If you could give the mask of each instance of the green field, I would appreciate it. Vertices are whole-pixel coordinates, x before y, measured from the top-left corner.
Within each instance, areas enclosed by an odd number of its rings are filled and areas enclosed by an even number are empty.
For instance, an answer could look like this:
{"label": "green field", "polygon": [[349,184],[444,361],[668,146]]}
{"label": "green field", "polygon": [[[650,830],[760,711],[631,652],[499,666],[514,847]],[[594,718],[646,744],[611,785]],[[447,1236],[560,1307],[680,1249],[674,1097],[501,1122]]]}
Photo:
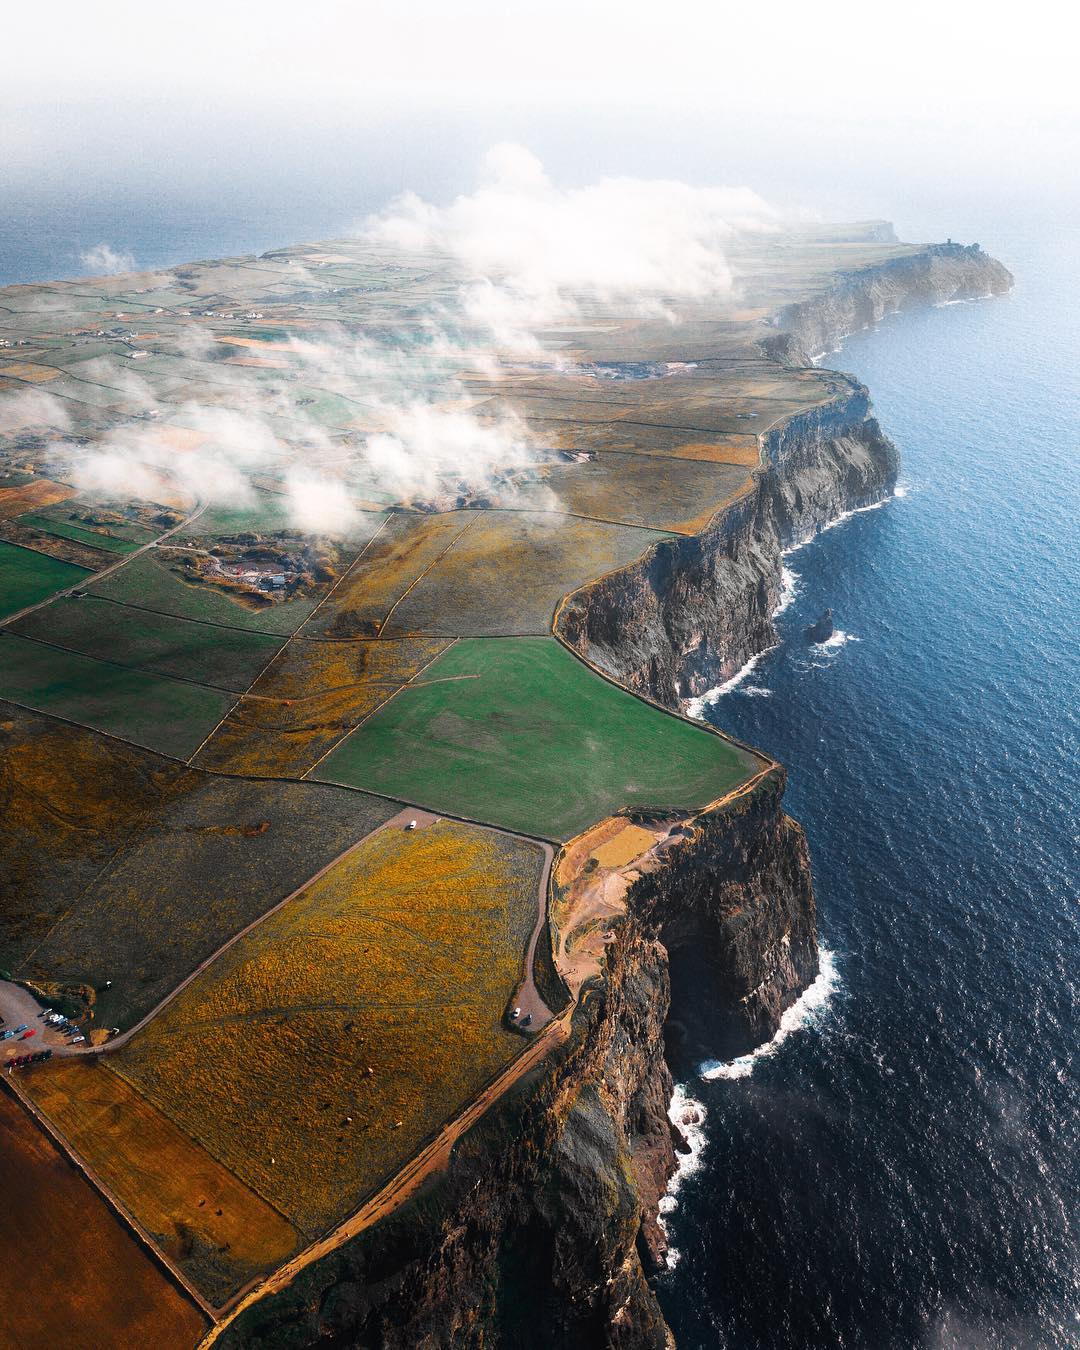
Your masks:
{"label": "green field", "polygon": [[316,595],[253,608],[208,585],[188,583],[152,555],[152,551],[120,569],[95,587],[90,593],[164,614],[272,634],[289,635],[308,617],[319,600]]}
{"label": "green field", "polygon": [[449,648],[424,673],[349,737],[318,767],[317,778],[412,800],[431,808],[563,841],[623,806],[698,809],[724,794],[759,767],[753,756],[707,730],[654,708],[598,677],[551,638],[463,640]]}
{"label": "green field", "polygon": [[56,592],[77,584],[91,574],[85,569],[0,540],[0,619],[47,598]]}
{"label": "green field", "polygon": [[18,518],[18,524],[41,530],[52,535],[76,541],[117,554],[131,553],[154,536],[147,532],[143,539],[124,538],[119,535],[96,530],[78,522],[47,514],[34,512],[25,514]]}
{"label": "green field", "polygon": [[280,637],[208,625],[117,604],[87,595],[82,598],[62,598],[12,624],[14,632],[90,656],[102,657],[139,670],[186,679],[228,691],[241,692],[247,689],[283,644]]}
{"label": "green field", "polygon": [[132,670],[37,643],[8,632],[0,636],[0,697],[32,708],[57,715],[163,753],[183,758],[189,756],[235,701],[231,694]]}

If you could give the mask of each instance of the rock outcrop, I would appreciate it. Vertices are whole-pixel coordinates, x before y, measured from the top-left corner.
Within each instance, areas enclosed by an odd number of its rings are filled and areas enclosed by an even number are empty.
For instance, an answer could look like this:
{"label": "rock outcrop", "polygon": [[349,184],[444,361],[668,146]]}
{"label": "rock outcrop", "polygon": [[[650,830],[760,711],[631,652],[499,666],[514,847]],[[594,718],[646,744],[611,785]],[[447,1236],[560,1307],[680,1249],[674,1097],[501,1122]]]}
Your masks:
{"label": "rock outcrop", "polygon": [[835,629],[832,609],[826,609],[816,621],[805,629],[805,637],[810,643],[819,644],[826,642],[833,636]]}

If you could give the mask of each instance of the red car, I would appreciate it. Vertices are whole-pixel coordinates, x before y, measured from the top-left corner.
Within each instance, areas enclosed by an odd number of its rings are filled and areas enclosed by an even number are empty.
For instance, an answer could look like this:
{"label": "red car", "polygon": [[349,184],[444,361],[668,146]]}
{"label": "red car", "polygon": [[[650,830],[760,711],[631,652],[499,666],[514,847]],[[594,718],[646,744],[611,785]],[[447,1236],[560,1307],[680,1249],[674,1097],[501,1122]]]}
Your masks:
{"label": "red car", "polygon": [[20,1039],[23,1040],[27,1039],[36,1035],[36,1029],[30,1029],[23,1033]]}

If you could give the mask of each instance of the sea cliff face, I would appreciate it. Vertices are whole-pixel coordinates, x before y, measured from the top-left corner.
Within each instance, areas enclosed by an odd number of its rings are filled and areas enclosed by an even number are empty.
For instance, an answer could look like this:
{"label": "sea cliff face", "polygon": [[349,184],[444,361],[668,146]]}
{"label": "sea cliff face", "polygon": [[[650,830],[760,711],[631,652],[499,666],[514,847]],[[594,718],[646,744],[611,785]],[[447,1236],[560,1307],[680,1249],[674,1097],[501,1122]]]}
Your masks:
{"label": "sea cliff face", "polygon": [[832,351],[845,336],[876,323],[889,314],[908,307],[977,299],[1008,292],[1015,279],[1001,263],[984,252],[978,244],[966,245],[951,242],[930,245],[913,254],[842,274],[823,294],[782,308],[773,320],[778,332],[764,344],[771,355],[804,365],[816,357]]}
{"label": "sea cliff face", "polygon": [[[569,1016],[570,1038],[458,1142],[450,1168],[418,1198],[300,1273],[285,1291],[249,1305],[219,1340],[228,1346],[534,1347],[658,1350],[673,1344],[650,1281],[666,1251],[658,1209],[683,1141],[668,1119],[673,1065],[691,1064],[696,1052],[734,1056],[771,1037],[786,1009],[818,972],[816,917],[806,838],[782,809],[784,771],[773,767],[749,793],[686,822],[654,865],[634,875],[596,975],[583,986]],[[560,613],[559,634],[587,659],[626,685],[672,707],[722,681],[775,640],[771,617],[780,598],[783,550],[850,510],[877,502],[893,490],[898,455],[872,415],[867,390],[853,379],[833,376],[833,396],[762,433],[761,462],[747,490],[696,537],[662,541],[642,559],[573,595]],[[797,364],[898,307],[986,295],[1012,283],[1007,271],[979,250],[948,244],[845,275],[819,297],[783,310],[761,344],[772,359]]]}
{"label": "sea cliff face", "polygon": [[717,516],[701,535],[661,542],[642,560],[576,593],[561,610],[560,635],[583,656],[628,687],[673,706],[720,683],[776,640],[771,617],[780,599],[783,548],[811,535],[845,511],[874,503],[892,492],[899,463],[896,451],[871,414],[867,390],[855,381],[843,379],[841,392],[822,406],[802,412],[761,436],[763,466],[755,472],[749,492]]}

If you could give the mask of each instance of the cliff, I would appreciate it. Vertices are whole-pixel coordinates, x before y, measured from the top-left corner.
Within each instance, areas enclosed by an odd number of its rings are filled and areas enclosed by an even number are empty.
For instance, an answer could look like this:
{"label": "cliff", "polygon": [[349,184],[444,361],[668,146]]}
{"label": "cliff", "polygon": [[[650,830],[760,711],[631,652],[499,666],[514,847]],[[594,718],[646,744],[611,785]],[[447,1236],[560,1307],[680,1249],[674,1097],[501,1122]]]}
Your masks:
{"label": "cliff", "polygon": [[983,298],[1007,292],[1013,286],[1013,275],[998,261],[987,254],[976,244],[966,246],[950,241],[943,244],[933,244],[907,256],[840,274],[823,294],[782,308],[773,321],[778,332],[763,343],[770,355],[804,365],[816,357],[834,350],[843,337],[878,322],[887,315],[909,307]]}
{"label": "cliff", "polygon": [[[667,1118],[673,1073],[704,1053],[731,1057],[771,1037],[783,1012],[818,972],[816,916],[805,837],[782,809],[784,771],[773,766],[746,792],[690,820],[661,822],[654,847],[622,872],[620,913],[591,924],[596,963],[562,988],[569,1039],[458,1142],[451,1167],[414,1200],[300,1273],[286,1290],[249,1305],[220,1335],[229,1346],[527,1347],[643,1349],[673,1344],[650,1281],[665,1251],[657,1212],[682,1140]],[[631,688],[673,706],[719,682],[776,639],[771,617],[780,596],[782,550],[848,510],[878,501],[894,487],[898,454],[873,417],[866,389],[850,377],[829,376],[831,395],[761,434],[761,461],[746,490],[696,537],[662,540],[641,560],[572,595],[559,615],[559,635],[594,664]],[[797,363],[892,309],[1006,289],[1009,274],[979,250],[949,244],[844,275],[818,298],[783,310],[761,344],[772,359]],[[575,874],[568,848],[553,894],[546,994],[561,989]]]}
{"label": "cliff", "polygon": [[666,1117],[672,1086],[667,1039],[674,1028],[683,1047],[695,1040],[692,989],[673,988],[669,969],[689,954],[714,991],[716,1014],[705,1033],[712,1048],[717,1035],[736,1052],[768,1035],[782,1005],[817,969],[816,925],[806,846],[801,830],[782,812],[783,772],[775,768],[749,794],[674,828],[652,865],[632,874],[622,917],[611,921],[601,973],[586,979],[571,1009],[569,1041],[458,1144],[452,1168],[418,1199],[306,1270],[281,1295],[252,1304],[225,1332],[220,1343],[232,1346],[377,1346],[393,1350],[424,1346],[665,1347],[671,1339],[649,1280],[665,1250],[656,1207],[674,1167],[678,1136]]}
{"label": "cliff", "polygon": [[874,503],[892,491],[898,467],[897,452],[871,415],[867,389],[847,376],[837,379],[839,392],[824,405],[800,413],[762,435],[762,467],[753,474],[749,492],[718,515],[701,535],[662,541],[638,562],[576,593],[562,609],[559,634],[586,658],[629,687],[673,706],[719,683],[776,640],[771,616],[780,598],[783,548],[810,535],[845,511]]}

